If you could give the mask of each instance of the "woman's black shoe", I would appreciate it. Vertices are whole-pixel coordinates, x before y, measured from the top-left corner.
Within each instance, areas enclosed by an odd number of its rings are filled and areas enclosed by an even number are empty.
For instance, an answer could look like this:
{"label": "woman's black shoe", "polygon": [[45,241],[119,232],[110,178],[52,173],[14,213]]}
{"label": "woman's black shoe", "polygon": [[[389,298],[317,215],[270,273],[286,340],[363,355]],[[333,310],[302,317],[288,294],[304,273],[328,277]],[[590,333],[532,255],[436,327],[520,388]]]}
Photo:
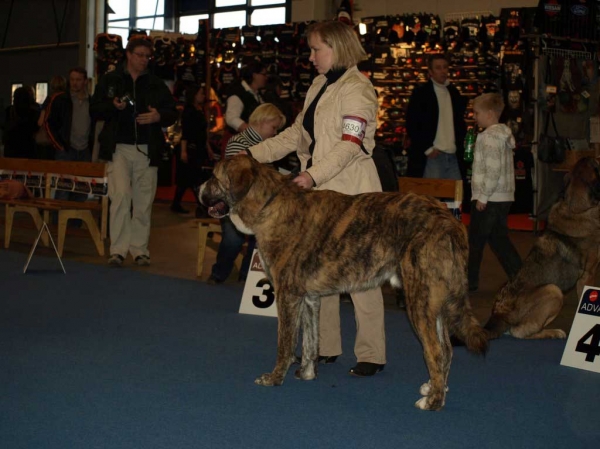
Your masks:
{"label": "woman's black shoe", "polygon": [[318,359],[318,363],[328,364],[332,364],[336,361],[338,356],[319,356]]}
{"label": "woman's black shoe", "polygon": [[357,365],[349,370],[349,374],[359,377],[368,377],[380,372],[384,370],[385,364],[378,364],[367,362],[358,362]]}

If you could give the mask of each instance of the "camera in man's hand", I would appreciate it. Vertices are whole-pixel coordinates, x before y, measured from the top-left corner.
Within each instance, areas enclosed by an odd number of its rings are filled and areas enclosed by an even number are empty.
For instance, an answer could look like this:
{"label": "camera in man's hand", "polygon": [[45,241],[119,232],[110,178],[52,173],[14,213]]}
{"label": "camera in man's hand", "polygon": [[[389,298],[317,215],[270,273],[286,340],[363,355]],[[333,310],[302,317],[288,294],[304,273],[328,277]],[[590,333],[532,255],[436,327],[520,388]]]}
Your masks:
{"label": "camera in man's hand", "polygon": [[125,103],[130,105],[133,106],[135,105],[135,101],[134,100],[130,95],[131,94],[126,93],[126,94],[119,98],[119,100],[121,103]]}

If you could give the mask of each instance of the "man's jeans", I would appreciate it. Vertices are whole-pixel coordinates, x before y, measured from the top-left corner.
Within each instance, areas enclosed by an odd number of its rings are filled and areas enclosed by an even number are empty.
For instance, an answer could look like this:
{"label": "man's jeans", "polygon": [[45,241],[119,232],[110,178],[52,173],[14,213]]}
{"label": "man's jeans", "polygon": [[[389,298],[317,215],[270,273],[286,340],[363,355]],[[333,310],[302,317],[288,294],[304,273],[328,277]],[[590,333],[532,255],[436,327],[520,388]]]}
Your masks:
{"label": "man's jeans", "polygon": [[426,165],[423,176],[424,178],[461,180],[462,178],[457,159],[456,154],[450,154],[438,151],[438,156],[434,158],[427,158]]}

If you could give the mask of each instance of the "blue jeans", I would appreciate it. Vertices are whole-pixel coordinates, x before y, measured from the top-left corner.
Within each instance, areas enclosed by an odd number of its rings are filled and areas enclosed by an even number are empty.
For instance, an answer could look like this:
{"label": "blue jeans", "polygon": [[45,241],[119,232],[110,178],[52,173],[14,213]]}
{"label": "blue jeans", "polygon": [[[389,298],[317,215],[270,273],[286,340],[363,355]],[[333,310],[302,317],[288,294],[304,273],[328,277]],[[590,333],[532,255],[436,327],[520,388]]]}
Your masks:
{"label": "blue jeans", "polygon": [[[240,252],[246,240],[246,235],[238,231],[228,217],[220,219],[222,231],[222,239],[219,245],[216,261],[212,268],[212,276],[219,281],[225,281],[232,272],[235,260]],[[246,254],[243,259],[240,269],[240,277],[246,277],[248,273],[250,263],[255,245],[255,240],[254,236],[248,236],[248,245]]]}
{"label": "blue jeans", "polygon": [[423,178],[446,179],[461,180],[462,178],[457,159],[456,154],[450,154],[439,151],[437,157],[433,158],[427,158],[426,165],[423,176]]}
{"label": "blue jeans", "polygon": [[[91,153],[89,149],[81,150],[77,150],[70,148],[63,151],[55,151],[55,160],[60,161],[89,162],[91,161]],[[55,193],[54,198],[59,200],[84,201],[88,198],[87,194],[72,192],[61,190],[56,190]]]}

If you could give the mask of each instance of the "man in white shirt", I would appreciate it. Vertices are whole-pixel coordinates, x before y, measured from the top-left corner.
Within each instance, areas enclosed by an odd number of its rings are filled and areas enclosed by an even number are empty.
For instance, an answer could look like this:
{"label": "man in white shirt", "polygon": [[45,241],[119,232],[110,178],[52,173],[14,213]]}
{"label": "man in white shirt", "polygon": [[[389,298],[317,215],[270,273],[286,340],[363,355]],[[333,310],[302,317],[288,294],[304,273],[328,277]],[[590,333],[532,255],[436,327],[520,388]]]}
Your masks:
{"label": "man in white shirt", "polygon": [[428,62],[429,81],[414,91],[410,99],[407,112],[407,130],[410,140],[408,172],[409,176],[418,177],[459,180],[465,178],[464,153],[464,140],[466,133],[466,126],[464,117],[467,101],[448,80],[449,68],[447,60],[440,53],[431,56]]}
{"label": "man in white shirt", "polygon": [[260,90],[265,87],[267,80],[267,71],[265,66],[259,62],[254,62],[243,67],[241,71],[241,80],[232,85],[227,101],[226,107],[225,120],[231,134],[235,134],[245,130],[248,126],[248,119],[252,113],[263,101],[260,95]]}

